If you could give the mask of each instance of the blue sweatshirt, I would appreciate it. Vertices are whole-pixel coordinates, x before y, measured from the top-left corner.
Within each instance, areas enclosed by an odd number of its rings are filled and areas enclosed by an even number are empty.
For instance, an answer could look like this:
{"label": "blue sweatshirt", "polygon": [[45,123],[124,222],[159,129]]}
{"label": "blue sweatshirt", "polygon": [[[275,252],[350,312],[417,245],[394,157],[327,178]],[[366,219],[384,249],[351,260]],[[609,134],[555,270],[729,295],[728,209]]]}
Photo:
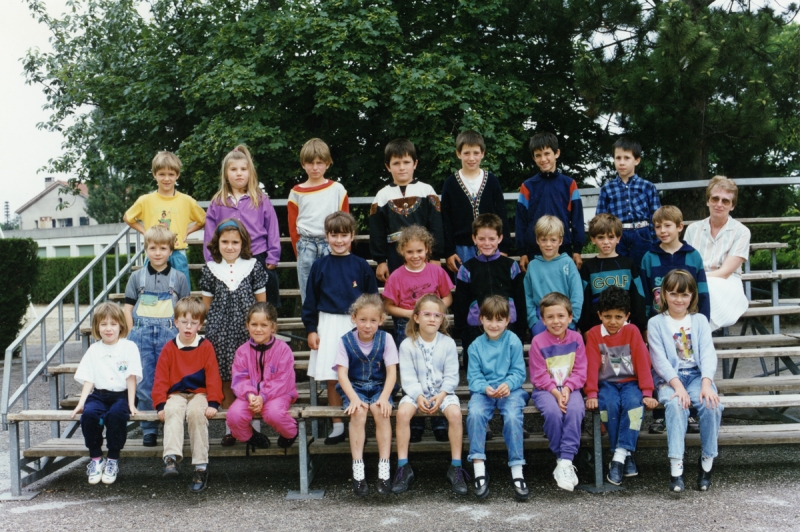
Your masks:
{"label": "blue sweatshirt", "polygon": [[544,215],[555,215],[564,225],[565,232],[562,246],[571,248],[572,253],[581,253],[585,240],[584,218],[582,202],[576,182],[572,178],[557,172],[539,173],[525,181],[520,188],[516,212],[516,237],[517,249],[520,255],[526,255],[530,258],[539,252],[534,230],[537,221]]}
{"label": "blue sweatshirt", "polygon": [[698,288],[698,311],[710,320],[710,303],[706,275],[704,269],[702,257],[697,250],[681,240],[682,247],[672,254],[663,250],[659,244],[655,244],[643,257],[640,272],[642,286],[646,304],[646,314],[649,319],[658,315],[661,309],[659,301],[662,281],[666,274],[675,269],[683,269],[689,272],[696,281]]}
{"label": "blue sweatshirt", "polygon": [[485,394],[485,389],[489,386],[496,388],[505,382],[511,391],[519,389],[522,385],[526,378],[526,369],[523,357],[523,346],[519,338],[513,333],[507,330],[496,340],[491,340],[484,334],[472,343],[468,350],[469,361],[467,378],[470,392]]}
{"label": "blue sweatshirt", "polygon": [[584,299],[583,287],[579,272],[571,257],[565,253],[563,253],[549,261],[540,256],[536,256],[534,260],[530,262],[524,280],[527,318],[528,326],[532,328],[539,320],[537,312],[540,300],[546,295],[552,292],[558,292],[569,298],[573,308],[573,325],[577,323],[580,317]]}

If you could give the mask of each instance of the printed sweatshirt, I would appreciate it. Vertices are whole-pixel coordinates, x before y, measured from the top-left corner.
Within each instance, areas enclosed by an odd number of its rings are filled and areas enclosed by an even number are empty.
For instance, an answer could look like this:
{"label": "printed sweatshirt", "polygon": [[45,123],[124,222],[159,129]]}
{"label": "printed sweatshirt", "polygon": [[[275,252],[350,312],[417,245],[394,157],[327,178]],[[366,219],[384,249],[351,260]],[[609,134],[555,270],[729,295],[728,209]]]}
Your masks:
{"label": "printed sweatshirt", "polygon": [[706,277],[702,258],[697,250],[682,240],[682,246],[675,253],[671,254],[663,250],[659,244],[655,244],[643,257],[640,272],[643,291],[646,303],[646,314],[649,319],[660,313],[660,294],[663,277],[673,269],[683,269],[689,272],[694,278],[698,287],[698,311],[710,320],[710,302]]}
{"label": "printed sweatshirt", "polygon": [[524,285],[528,326],[532,328],[539,320],[538,309],[541,298],[552,292],[560,293],[568,297],[573,307],[573,327],[580,319],[584,300],[583,289],[580,275],[574,262],[569,255],[563,253],[549,261],[538,255],[529,264],[524,280]]}
{"label": "printed sweatshirt", "polygon": [[549,392],[558,387],[568,387],[573,392],[580,390],[586,382],[587,370],[587,359],[584,344],[580,334],[568,329],[563,339],[558,338],[546,330],[533,338],[529,355],[529,367],[532,384],[539,390]]}
{"label": "printed sweatshirt", "polygon": [[642,331],[646,330],[647,320],[645,312],[645,300],[638,267],[630,257],[617,256],[613,258],[593,258],[585,260],[580,270],[580,274],[584,292],[583,308],[578,325],[581,331],[586,332],[601,323],[597,313],[597,303],[600,295],[608,286],[616,286],[625,290],[629,293],[631,306],[630,315],[630,321]]}
{"label": "printed sweatshirt", "polygon": [[[677,377],[677,370],[680,361],[678,355],[672,330],[666,319],[666,314],[662,313],[650,319],[648,323],[648,340],[654,373],[654,383],[657,388]],[[693,355],[703,378],[708,378],[713,382],[717,367],[717,356],[707,318],[701,313],[690,314],[691,320]]]}
{"label": "printed sweatshirt", "polygon": [[599,381],[604,381],[621,383],[633,381],[638,381],[638,385],[644,397],[652,397],[654,385],[651,372],[650,355],[637,326],[630,324],[626,324],[616,333],[610,336],[603,325],[594,326],[586,335],[587,376],[584,391],[587,399],[597,398],[599,387]]}
{"label": "printed sweatshirt", "polygon": [[288,345],[283,341],[273,337],[271,341],[266,344],[257,344],[251,339],[237,349],[232,366],[232,381],[231,388],[238,399],[247,400],[249,394],[260,395],[265,403],[280,397],[289,397],[292,404],[296,401],[298,396],[296,385],[293,353]]}
{"label": "printed sweatshirt", "polygon": [[163,410],[169,395],[176,393],[206,393],[209,407],[218,409],[223,399],[222,386],[217,359],[213,346],[210,341],[205,338],[200,338],[199,343],[196,347],[191,347],[178,348],[175,338],[166,343],[161,352],[157,363],[152,391],[152,402],[158,412]]}

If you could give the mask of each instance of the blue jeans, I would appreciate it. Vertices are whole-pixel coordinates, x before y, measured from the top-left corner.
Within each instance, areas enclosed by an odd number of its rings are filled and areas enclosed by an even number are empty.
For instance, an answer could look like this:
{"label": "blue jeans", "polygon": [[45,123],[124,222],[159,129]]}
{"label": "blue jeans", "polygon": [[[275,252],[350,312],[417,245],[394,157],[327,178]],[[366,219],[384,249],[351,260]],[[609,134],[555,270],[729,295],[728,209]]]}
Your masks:
{"label": "blue jeans", "polygon": [[298,280],[301,297],[301,301],[304,302],[306,296],[307,282],[313,262],[331,253],[326,238],[313,238],[301,236],[297,243],[297,268]]}
{"label": "blue jeans", "polygon": [[464,246],[456,245],[456,254],[459,258],[462,264],[465,263],[472,258],[476,257],[476,248],[474,245]]}
{"label": "blue jeans", "polygon": [[485,449],[486,431],[489,422],[494,415],[495,409],[499,410],[504,420],[503,435],[508,451],[508,466],[525,465],[523,445],[523,410],[529,398],[528,393],[521,388],[512,391],[508,397],[499,399],[491,398],[482,393],[473,393],[469,402],[469,412],[467,418],[467,425],[470,450],[467,458],[469,461],[486,459]]}
{"label": "blue jeans", "polygon": [[630,381],[622,383],[603,381],[599,382],[598,400],[601,418],[608,432],[611,450],[622,448],[632,452],[636,450],[636,446],[644,412],[643,397],[637,381]]}
{"label": "blue jeans", "polygon": [[[713,458],[717,456],[717,446],[719,428],[724,407],[720,404],[715,408],[707,408],[700,400],[702,381],[701,372],[696,368],[685,370],[678,370],[678,377],[688,393],[692,405],[698,412],[702,454],[705,458]],[[668,439],[668,452],[669,458],[683,459],[685,446],[685,437],[690,409],[684,409],[679,403],[677,398],[670,399],[676,391],[667,383],[659,389],[659,400],[665,407],[666,426]],[[716,387],[712,385],[716,392]]]}
{"label": "blue jeans", "polygon": [[409,320],[408,318],[403,318],[393,317],[393,322],[395,334],[395,340],[396,346],[399,350],[401,344],[406,338],[406,326]]}
{"label": "blue jeans", "polygon": [[643,257],[650,249],[654,241],[652,231],[652,226],[635,229],[624,229],[622,237],[617,245],[616,250],[619,255],[630,257],[637,266],[640,265]]}
{"label": "blue jeans", "polygon": [[[154,410],[152,402],[152,390],[157,362],[160,354],[165,344],[177,336],[177,330],[172,320],[168,319],[139,318],[134,320],[134,327],[127,338],[132,341],[139,347],[143,376],[142,381],[137,385],[136,394],[138,401],[137,410]],[[159,422],[141,421],[142,434],[157,434]]]}
{"label": "blue jeans", "polygon": [[102,457],[103,430],[105,426],[108,451],[108,459],[119,459],[120,451],[125,445],[127,437],[127,423],[130,417],[130,412],[127,397],[127,391],[115,392],[104,390],[94,390],[87,398],[81,418],[81,428],[84,435],[85,444],[89,451],[92,458]]}

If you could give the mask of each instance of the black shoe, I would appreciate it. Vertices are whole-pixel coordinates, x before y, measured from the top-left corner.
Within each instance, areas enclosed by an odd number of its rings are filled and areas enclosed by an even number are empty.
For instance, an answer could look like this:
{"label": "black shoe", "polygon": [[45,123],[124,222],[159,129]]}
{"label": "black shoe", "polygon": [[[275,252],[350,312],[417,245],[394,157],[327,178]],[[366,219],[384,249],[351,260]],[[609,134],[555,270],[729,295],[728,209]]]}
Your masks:
{"label": "black shoe", "polygon": [[268,437],[264,435],[259,431],[253,430],[250,439],[246,443],[246,456],[250,457],[249,456],[251,451],[255,453],[257,449],[267,449],[270,447],[271,443]]}
{"label": "black shoe", "polygon": [[403,466],[397,468],[396,474],[393,482],[391,488],[392,493],[399,494],[408,490],[411,482],[415,477],[414,471],[408,463]]}
{"label": "black shoe", "polygon": [[683,479],[682,475],[677,477],[671,477],[670,484],[670,491],[672,492],[679,493],[683,492],[685,488]]}
{"label": "black shoe", "polygon": [[190,491],[194,493],[199,493],[203,491],[207,488],[208,474],[207,469],[201,470],[195,469],[192,481],[190,485]]}
{"label": "black shoe", "polygon": [[702,467],[702,455],[698,461],[699,473],[697,483],[698,490],[703,491],[707,491],[711,485],[713,466],[712,467],[712,471],[705,472]]}
{"label": "black shoe", "polygon": [[392,486],[389,479],[378,479],[376,486],[376,490],[378,494],[383,495],[388,495],[392,493]]}
{"label": "black shoe", "polygon": [[515,497],[519,500],[527,500],[529,496],[529,491],[526,483],[524,479],[519,478],[517,479],[512,479],[512,484],[515,493]]}
{"label": "black shoe", "polygon": [[468,495],[468,490],[467,481],[469,481],[470,477],[465,469],[459,466],[455,466],[451,464],[448,469],[446,477],[450,482],[454,493],[461,495]]}
{"label": "black shoe", "polygon": [[638,476],[638,469],[634,459],[633,454],[626,457],[624,465],[624,477],[631,477]]}
{"label": "black shoe", "polygon": [[699,423],[695,417],[688,417],[687,433],[696,434],[700,433]]}
{"label": "black shoe", "polygon": [[282,448],[283,449],[287,449],[293,445],[297,438],[297,434],[295,437],[289,438],[284,438],[283,436],[279,435],[277,442],[278,447]]}
{"label": "black shoe", "polygon": [[157,444],[157,434],[152,433],[148,433],[143,436],[143,441],[142,445],[146,447],[155,447]]}
{"label": "black shoe", "polygon": [[337,436],[328,436],[324,441],[324,445],[336,445],[345,441],[346,437],[346,435],[344,431],[343,433]]}
{"label": "black shoe", "polygon": [[224,435],[222,439],[221,440],[220,445],[224,447],[229,447],[235,445],[237,442],[236,438],[231,434],[230,433],[225,435]]}
{"label": "black shoe", "polygon": [[434,437],[437,442],[445,442],[449,441],[448,429],[444,428],[438,428],[433,430]]}
{"label": "black shoe", "polygon": [[164,468],[163,477],[170,477],[179,476],[179,471],[177,467],[177,463],[175,459],[171,456],[166,456],[164,460],[165,467]]}
{"label": "black shoe", "polygon": [[476,477],[474,483],[475,488],[474,492],[477,498],[484,499],[488,496],[489,492],[489,476],[488,472],[484,474],[486,476]]}
{"label": "black shoe", "polygon": [[358,481],[353,479],[353,490],[355,494],[360,497],[363,497],[367,495],[369,491],[367,483],[365,479],[363,479]]}
{"label": "black shoe", "polygon": [[623,479],[624,465],[623,463],[616,461],[612,461],[609,466],[609,472],[607,476],[607,480],[612,484],[617,486],[621,485]]}
{"label": "black shoe", "polygon": [[664,419],[655,419],[653,423],[649,426],[649,434],[664,434],[666,430]]}
{"label": "black shoe", "polygon": [[412,428],[410,436],[410,443],[419,443],[422,439],[423,434],[424,430],[423,431],[417,430],[413,430]]}

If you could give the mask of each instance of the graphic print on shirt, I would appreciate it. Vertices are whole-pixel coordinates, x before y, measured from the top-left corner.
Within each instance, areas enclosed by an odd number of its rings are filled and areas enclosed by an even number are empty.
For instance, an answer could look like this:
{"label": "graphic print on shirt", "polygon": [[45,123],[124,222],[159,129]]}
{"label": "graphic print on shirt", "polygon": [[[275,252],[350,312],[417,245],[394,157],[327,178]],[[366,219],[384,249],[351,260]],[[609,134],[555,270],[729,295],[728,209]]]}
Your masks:
{"label": "graphic print on shirt", "polygon": [[680,327],[679,332],[673,333],[673,338],[677,354],[679,359],[685,362],[693,361],[694,357],[691,334],[691,328]]}
{"label": "graphic print on shirt", "polygon": [[657,314],[661,312],[660,301],[660,297],[661,289],[660,285],[653,289],[653,300],[652,305],[653,311],[653,315]]}
{"label": "graphic print on shirt", "polygon": [[128,362],[123,360],[124,361],[118,361],[117,368],[117,369],[120,373],[124,373],[127,372],[128,368]]}
{"label": "graphic print on shirt", "polygon": [[162,210],[161,216],[158,219],[158,223],[162,226],[168,229],[170,228],[171,220],[171,212],[170,210],[169,214],[167,210]]}
{"label": "graphic print on shirt", "polygon": [[574,351],[561,355],[553,356],[546,359],[547,370],[559,388],[563,386],[570,374],[574,365],[576,354]]}
{"label": "graphic print on shirt", "polygon": [[616,286],[624,290],[629,291],[631,281],[630,270],[617,270],[594,273],[590,274],[590,283],[593,295],[597,295],[601,293],[610,286]]}
{"label": "graphic print on shirt", "polygon": [[630,345],[612,346],[608,346],[605,344],[599,344],[599,349],[601,354],[602,364],[600,372],[600,379],[605,380],[622,375],[634,375]]}

